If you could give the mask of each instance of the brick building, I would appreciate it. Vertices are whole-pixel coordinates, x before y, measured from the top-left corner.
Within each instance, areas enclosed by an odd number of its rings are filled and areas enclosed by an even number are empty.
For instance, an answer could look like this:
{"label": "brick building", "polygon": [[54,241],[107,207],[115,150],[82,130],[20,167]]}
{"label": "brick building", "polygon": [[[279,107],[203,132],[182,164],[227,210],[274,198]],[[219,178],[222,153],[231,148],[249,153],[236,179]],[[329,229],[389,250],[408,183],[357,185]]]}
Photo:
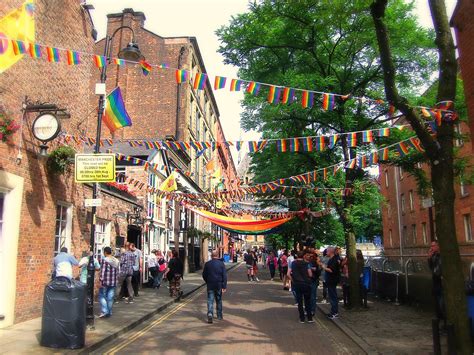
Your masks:
{"label": "brick building", "polygon": [[[430,198],[424,198],[418,195],[415,180],[399,168],[380,166],[380,177],[381,191],[387,200],[382,210],[384,242],[384,248],[387,255],[398,258],[425,258],[431,241],[436,239],[434,213]],[[461,77],[463,81],[466,103],[468,110],[468,121],[455,125],[455,130],[463,135],[470,137],[470,142],[456,139],[454,143],[459,150],[459,156],[472,157],[472,152],[474,148],[474,64],[472,60],[474,53],[474,47],[471,42],[474,37],[474,24],[472,20],[472,14],[474,14],[474,2],[470,0],[458,0],[451,21],[451,25],[455,29],[459,58]],[[474,190],[472,186],[463,183],[461,178],[455,186],[455,216],[456,230],[460,251],[466,274],[474,260],[474,237],[472,227],[474,220]]]}
{"label": "brick building", "polygon": [[[91,185],[74,183],[73,174],[58,175],[47,171],[44,160],[38,156],[40,142],[33,137],[30,127],[38,112],[27,112],[22,120],[21,108],[27,96],[29,105],[47,103],[65,111],[66,115],[59,115],[62,130],[74,134],[81,134],[87,125],[90,131],[94,131],[96,112],[90,104],[90,83],[93,67],[91,58],[83,57],[83,62],[76,66],[67,66],[64,50],[60,52],[60,63],[49,63],[45,58],[46,54],[43,47],[42,58],[33,59],[26,55],[0,75],[0,105],[4,114],[22,124],[21,128],[8,143],[0,142],[1,157],[0,162],[0,261],[2,292],[0,296],[0,328],[19,322],[40,316],[44,287],[51,278],[52,259],[62,246],[66,246],[77,259],[89,248],[90,228],[90,209],[84,207],[84,199],[92,197]],[[46,45],[77,50],[87,53],[94,53],[93,25],[88,13],[77,0],[36,0],[34,13],[35,25],[35,42]],[[135,196],[104,184],[101,190],[102,207],[98,208],[97,218],[96,250],[124,239],[133,223],[131,216],[140,217],[141,203]],[[24,0],[5,0],[0,8],[0,17],[21,6]],[[58,146],[58,139],[48,143],[50,152]],[[10,43],[3,41],[4,48]]]}

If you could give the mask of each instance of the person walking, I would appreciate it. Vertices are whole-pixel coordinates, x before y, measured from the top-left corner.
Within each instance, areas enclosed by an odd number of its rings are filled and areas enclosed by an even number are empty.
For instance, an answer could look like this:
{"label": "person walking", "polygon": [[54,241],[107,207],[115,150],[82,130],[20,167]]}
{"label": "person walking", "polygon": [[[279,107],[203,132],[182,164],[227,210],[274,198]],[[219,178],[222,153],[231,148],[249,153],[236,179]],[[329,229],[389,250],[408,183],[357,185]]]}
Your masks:
{"label": "person walking", "polygon": [[311,313],[314,318],[316,313],[317,293],[317,289],[319,285],[319,279],[321,272],[321,264],[318,255],[314,251],[307,254],[308,256],[308,261],[312,272],[311,281]]}
{"label": "person walking", "polygon": [[288,282],[288,254],[287,250],[284,250],[282,256],[281,254],[280,261],[281,273],[283,277],[283,290],[289,290]]}
{"label": "person walking", "polygon": [[73,266],[78,266],[78,262],[73,255],[68,254],[68,250],[66,247],[62,247],[59,254],[53,259],[54,267],[53,278],[58,278],[63,277],[71,280],[73,276]]}
{"label": "person walking", "polygon": [[[90,257],[93,253],[90,251],[84,251],[78,265],[81,269],[80,274],[80,282],[84,284],[87,284],[87,277],[88,271],[87,269]],[[97,259],[98,258],[94,258],[94,267],[95,271],[99,271],[100,269],[100,265]]]}
{"label": "person walking", "polygon": [[167,267],[165,259],[161,251],[157,249],[156,254],[156,259],[157,275],[155,280],[154,281],[154,286],[155,290],[160,288],[163,277],[163,275]]}
{"label": "person walking", "polygon": [[295,292],[299,315],[300,323],[305,323],[305,311],[306,313],[306,319],[308,323],[314,323],[311,307],[311,285],[312,271],[309,264],[304,259],[304,251],[298,251],[296,260],[293,261],[291,265],[291,271],[290,276],[292,283],[292,288]]}
{"label": "person walking", "polygon": [[208,323],[213,323],[213,317],[214,299],[216,304],[217,320],[223,320],[222,303],[222,295],[226,292],[227,286],[227,274],[225,265],[219,258],[218,252],[214,250],[211,254],[211,260],[206,263],[203,270],[202,276],[207,286],[207,291],[208,309],[207,311]]}
{"label": "person walking", "polygon": [[446,320],[445,305],[443,296],[442,277],[442,267],[440,251],[439,245],[437,241],[432,241],[430,249],[428,255],[428,264],[432,274],[432,294],[434,298],[435,304],[435,309],[436,315],[438,322],[443,321],[446,327]]}
{"label": "person walking", "polygon": [[101,313],[98,318],[110,317],[112,314],[112,309],[114,301],[115,291],[117,284],[118,273],[119,267],[119,261],[112,255],[112,251],[110,247],[105,247],[103,251],[104,253],[104,257],[102,260],[100,267],[101,271],[99,281],[100,279],[99,298],[99,302],[101,306]]}
{"label": "person walking", "polygon": [[328,295],[327,289],[325,273],[325,266],[323,265],[326,265],[329,259],[327,255],[327,248],[322,252],[322,256],[320,257],[320,261],[322,266],[321,269],[322,289],[322,303],[324,304],[328,303],[327,298],[327,293]]}
{"label": "person walking", "polygon": [[[134,273],[133,267],[135,263],[135,255],[130,251],[132,250],[123,249],[123,253],[121,254],[120,265],[120,279],[124,279],[121,285],[122,289],[121,289],[120,293],[125,299],[126,297],[126,302],[130,304],[134,303],[134,293],[132,283],[133,271]],[[127,297],[124,296],[127,295]]]}
{"label": "person walking", "polygon": [[152,279],[149,283],[148,287],[156,288],[155,283],[156,278],[157,280],[157,270],[158,272],[157,264],[156,251],[157,250],[153,249],[147,259],[148,263],[148,268],[150,276],[151,274]]}
{"label": "person walking", "polygon": [[183,293],[180,288],[181,283],[181,279],[183,275],[183,264],[179,258],[178,252],[175,250],[172,251],[172,256],[168,264],[165,274],[169,282],[170,292],[170,297],[174,297],[178,300],[180,299]]}
{"label": "person walking", "polygon": [[271,281],[273,281],[275,276],[276,267],[278,266],[278,260],[273,251],[271,251],[268,256],[266,261],[270,272]]}
{"label": "person walking", "polygon": [[250,250],[249,248],[244,256],[244,260],[246,265],[247,272],[248,282],[255,281],[254,274],[253,261],[253,257]]}
{"label": "person walking", "polygon": [[132,286],[134,291],[134,297],[139,297],[139,289],[141,277],[143,261],[143,255],[140,249],[136,248],[135,244],[134,243],[130,243],[130,249],[133,255],[135,256],[135,260],[133,268],[132,282]]}
{"label": "person walking", "polygon": [[331,306],[331,310],[328,316],[329,319],[333,319],[338,318],[338,306],[337,285],[340,281],[340,264],[338,258],[335,254],[335,250],[334,247],[327,247],[327,255],[329,259],[325,268],[325,275],[329,298]]}
{"label": "person walking", "polygon": [[258,272],[258,262],[259,258],[256,251],[252,251],[252,255],[253,261],[252,265],[253,269],[254,281],[258,282],[260,281],[258,277],[257,278]]}

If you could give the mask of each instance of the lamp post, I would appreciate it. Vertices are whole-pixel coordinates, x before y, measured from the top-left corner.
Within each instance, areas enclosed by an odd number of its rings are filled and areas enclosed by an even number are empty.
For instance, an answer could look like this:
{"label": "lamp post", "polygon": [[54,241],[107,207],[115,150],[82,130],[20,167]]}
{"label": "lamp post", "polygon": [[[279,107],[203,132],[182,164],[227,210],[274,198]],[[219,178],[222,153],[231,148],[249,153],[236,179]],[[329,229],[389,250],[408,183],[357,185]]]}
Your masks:
{"label": "lamp post", "polygon": [[[133,29],[128,26],[120,26],[115,30],[111,36],[107,35],[105,39],[104,51],[104,55],[106,59],[106,64],[102,67],[100,79],[100,85],[96,84],[96,90],[99,94],[98,109],[97,123],[96,140],[94,148],[94,154],[100,153],[101,126],[105,100],[105,84],[107,76],[107,68],[111,61],[111,45],[115,35],[120,29],[129,29],[132,33],[132,41],[126,47],[119,51],[118,56],[121,59],[137,62],[144,59],[135,41],[135,35]],[[87,283],[88,291],[86,321],[92,330],[94,327],[94,307],[93,303],[94,299],[94,276],[95,272],[94,261],[96,213],[96,208],[94,205],[91,212],[91,226],[90,245],[91,253],[87,269]],[[92,198],[94,199],[98,198],[99,184],[94,182]]]}

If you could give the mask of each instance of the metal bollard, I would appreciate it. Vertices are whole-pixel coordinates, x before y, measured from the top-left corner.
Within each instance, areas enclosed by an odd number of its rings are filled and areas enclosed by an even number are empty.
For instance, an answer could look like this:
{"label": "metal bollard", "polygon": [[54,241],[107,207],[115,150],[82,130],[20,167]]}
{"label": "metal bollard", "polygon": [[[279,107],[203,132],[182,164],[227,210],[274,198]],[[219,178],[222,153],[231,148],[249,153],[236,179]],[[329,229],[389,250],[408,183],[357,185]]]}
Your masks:
{"label": "metal bollard", "polygon": [[454,327],[452,324],[448,324],[446,327],[447,334],[448,352],[449,355],[455,355],[457,354],[456,347],[456,341],[455,336]]}
{"label": "metal bollard", "polygon": [[399,273],[397,270],[396,275],[396,290],[395,305],[400,305],[398,297],[399,291]]}
{"label": "metal bollard", "polygon": [[438,319],[432,319],[432,333],[433,345],[433,349],[434,355],[441,355],[440,332],[439,334],[439,323]]}

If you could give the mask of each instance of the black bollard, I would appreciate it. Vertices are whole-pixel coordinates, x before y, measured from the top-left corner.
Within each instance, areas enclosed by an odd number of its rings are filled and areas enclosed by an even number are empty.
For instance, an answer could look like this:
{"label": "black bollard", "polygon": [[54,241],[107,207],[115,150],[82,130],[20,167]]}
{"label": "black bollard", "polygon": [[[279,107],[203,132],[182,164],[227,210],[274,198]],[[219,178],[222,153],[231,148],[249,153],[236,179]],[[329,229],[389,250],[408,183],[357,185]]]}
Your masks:
{"label": "black bollard", "polygon": [[454,327],[452,324],[448,324],[446,327],[447,333],[448,353],[450,355],[455,355],[457,354],[456,347],[456,341],[455,336]]}
{"label": "black bollard", "polygon": [[439,334],[439,320],[437,319],[432,319],[432,331],[433,345],[433,349],[434,355],[441,355],[440,332]]}

